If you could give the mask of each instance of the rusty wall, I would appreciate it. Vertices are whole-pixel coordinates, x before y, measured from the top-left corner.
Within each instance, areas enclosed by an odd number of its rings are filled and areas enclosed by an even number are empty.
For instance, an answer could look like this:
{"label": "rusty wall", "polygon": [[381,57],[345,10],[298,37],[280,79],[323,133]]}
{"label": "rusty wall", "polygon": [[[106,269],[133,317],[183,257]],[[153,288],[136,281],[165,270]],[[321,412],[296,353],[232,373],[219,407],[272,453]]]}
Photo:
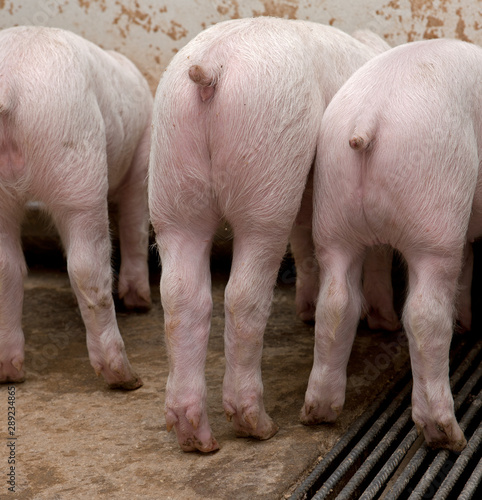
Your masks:
{"label": "rusty wall", "polygon": [[219,21],[244,17],[267,15],[298,19],[305,19],[330,24],[349,32],[361,28],[369,28],[381,35],[392,45],[425,38],[444,37],[454,37],[482,45],[482,2],[478,0],[366,0],[362,1],[342,0],[73,0],[0,0],[0,28],[25,24],[55,26],[72,30],[106,48],[119,50],[132,59],[144,72],[154,90],[161,73],[175,52],[203,29]]}

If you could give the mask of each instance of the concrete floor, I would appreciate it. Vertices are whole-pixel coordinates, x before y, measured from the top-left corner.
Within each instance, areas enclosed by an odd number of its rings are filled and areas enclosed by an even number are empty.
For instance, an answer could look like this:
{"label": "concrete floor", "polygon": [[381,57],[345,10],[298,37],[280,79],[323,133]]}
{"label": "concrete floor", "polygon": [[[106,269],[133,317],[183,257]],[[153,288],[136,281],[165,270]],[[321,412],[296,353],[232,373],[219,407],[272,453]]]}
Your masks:
{"label": "concrete floor", "polygon": [[[208,408],[212,429],[222,449],[213,454],[183,453],[179,448],[174,433],[167,433],[163,414],[164,390],[168,372],[158,288],[159,271],[153,266],[152,281],[153,309],[145,314],[117,314],[130,362],[144,380],[144,386],[133,392],[109,391],[102,379],[96,377],[88,361],[83,324],[61,259],[58,252],[40,253],[33,247],[26,252],[31,269],[26,281],[23,325],[26,339],[26,382],[16,385],[16,494],[8,493],[5,480],[0,481],[0,498],[39,499],[92,498],[141,499],[261,499],[265,500],[286,498],[383,388],[408,359],[403,335],[395,333],[359,331],[350,360],[347,396],[344,410],[337,424],[306,427],[299,423],[299,413],[312,363],[313,328],[297,320],[294,311],[294,287],[291,283],[291,262],[287,262],[282,282],[276,289],[272,312],[266,332],[263,359],[265,403],[268,412],[280,426],[279,432],[269,441],[236,438],[222,410],[223,344],[223,295],[228,273],[224,256],[214,258],[213,291],[214,307],[206,373],[208,388]],[[0,387],[0,437],[7,440],[7,386]],[[0,471],[7,472],[7,449],[0,456]]]}

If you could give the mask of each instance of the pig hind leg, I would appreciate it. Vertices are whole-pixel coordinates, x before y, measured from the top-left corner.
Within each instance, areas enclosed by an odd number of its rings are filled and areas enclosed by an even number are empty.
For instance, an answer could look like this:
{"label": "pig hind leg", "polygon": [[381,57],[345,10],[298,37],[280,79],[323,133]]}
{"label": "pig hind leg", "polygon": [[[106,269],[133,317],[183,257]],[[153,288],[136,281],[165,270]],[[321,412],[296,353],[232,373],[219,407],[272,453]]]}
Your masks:
{"label": "pig hind leg", "polygon": [[23,279],[26,273],[26,267],[20,241],[20,217],[23,210],[15,203],[6,205],[10,194],[2,194],[3,199],[0,214],[0,382],[22,382],[25,377],[23,368],[24,356],[24,336],[21,325],[23,297]]}
{"label": "pig hind leg", "polygon": [[312,215],[313,209],[312,205],[313,187],[313,182],[312,173],[310,173],[302,198],[301,206],[290,234],[290,244],[296,267],[296,296],[295,300],[296,312],[300,319],[306,323],[310,323],[314,322],[316,302],[319,285],[319,271],[318,264],[315,257],[312,235]]}
{"label": "pig hind leg", "polygon": [[465,438],[455,418],[453,403],[449,381],[449,352],[454,324],[454,309],[456,286],[462,260],[461,252],[451,251],[436,254],[414,255],[405,253],[409,271],[409,292],[403,314],[403,322],[408,337],[413,376],[412,409],[412,416],[419,430],[423,431],[428,444],[433,447],[443,447],[459,452],[465,445]]}
{"label": "pig hind leg", "polygon": [[253,231],[253,227],[240,227],[232,223],[234,231],[233,259],[230,277],[225,292],[225,344],[226,366],[223,388],[223,404],[228,419],[233,421],[236,434],[240,437],[254,437],[260,439],[269,439],[277,432],[278,427],[266,413],[263,401],[263,388],[261,372],[261,362],[264,332],[270,311],[274,286],[282,257],[286,250],[289,228],[286,228],[286,235],[274,230],[272,226],[264,231]]}
{"label": "pig hind leg", "polygon": [[314,361],[301,414],[301,422],[307,425],[334,421],[342,409],[345,399],[346,377],[346,369],[360,316],[363,300],[361,278],[364,253],[362,248],[351,247],[347,243],[341,247],[330,245],[329,249],[317,251],[317,257],[322,266],[322,275],[316,310]]}
{"label": "pig hind leg", "polygon": [[[214,202],[210,176],[211,165],[207,148],[203,141],[204,132],[198,129],[198,120],[194,116],[183,125],[172,128],[160,113],[161,123],[160,130],[170,130],[170,137],[162,133],[154,140],[150,159],[149,202],[151,221],[156,234],[156,241],[161,260],[162,270],[160,288],[164,319],[165,340],[169,364],[169,372],[165,394],[165,417],[168,431],[174,428],[181,450],[188,452],[192,451],[211,452],[217,450],[219,446],[212,433],[208,419],[205,368],[212,310],[210,252],[214,235],[221,219]],[[193,104],[189,109],[197,110]]]}
{"label": "pig hind leg", "polygon": [[[127,358],[123,341],[117,325],[112,293],[111,249],[110,241],[107,202],[107,186],[104,190],[98,188],[99,177],[97,175],[91,185],[96,187],[89,190],[87,200],[84,192],[80,193],[75,190],[75,183],[71,183],[63,189],[59,184],[61,193],[57,193],[57,201],[48,208],[57,226],[66,251],[69,277],[74,290],[86,329],[88,350],[90,361],[97,374],[102,374],[110,388],[135,389],[143,385],[140,379],[133,371]],[[84,164],[81,170],[85,180],[90,174],[103,166]]]}
{"label": "pig hind leg", "polygon": [[[157,242],[162,264],[161,293],[164,316],[166,345],[169,359],[169,374],[166,387],[165,402],[165,411],[167,430],[174,428],[182,451],[196,451],[209,452],[219,449],[218,444],[211,431],[207,413],[207,390],[204,372],[210,328],[212,307],[210,265],[210,252],[213,236],[220,219],[205,206],[198,211],[192,204],[191,220],[177,223],[171,222],[166,227],[167,216],[161,216],[159,220],[163,225],[163,229],[159,231],[157,215],[153,215],[152,220],[157,236]],[[172,196],[174,188],[166,192],[166,197]],[[188,203],[181,205],[181,210],[186,210]]]}
{"label": "pig hind leg", "polygon": [[148,240],[149,222],[147,202],[147,191],[146,180],[149,149],[149,141],[150,127],[148,127],[137,149],[127,178],[117,194],[118,204],[119,232],[121,259],[118,288],[119,298],[123,300],[125,307],[129,309],[146,310],[150,308],[151,304],[148,270]]}

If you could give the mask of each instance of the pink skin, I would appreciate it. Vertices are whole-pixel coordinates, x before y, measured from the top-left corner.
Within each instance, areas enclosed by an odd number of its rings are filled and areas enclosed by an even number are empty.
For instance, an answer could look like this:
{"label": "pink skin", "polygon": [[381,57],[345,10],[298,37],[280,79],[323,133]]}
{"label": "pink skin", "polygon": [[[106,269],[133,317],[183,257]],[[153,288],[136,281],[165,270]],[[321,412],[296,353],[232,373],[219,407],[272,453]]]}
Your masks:
{"label": "pink skin", "polygon": [[119,293],[129,307],[149,307],[150,301],[147,268],[147,246],[148,224],[146,179],[149,144],[149,125],[153,102],[147,83],[135,66],[122,55],[106,51],[70,32],[51,28],[19,27],[0,32],[0,76],[0,161],[1,217],[0,266],[2,278],[0,290],[0,382],[24,380],[24,338],[21,326],[23,280],[26,270],[20,243],[20,224],[27,201],[34,200],[41,203],[57,225],[67,256],[69,276],[85,323],[90,361],[97,374],[102,373],[109,386],[130,389],[140,387],[143,383],[130,366],[116,321],[112,296],[111,253],[107,207],[107,200],[119,201],[119,226],[122,262],[119,280]]}
{"label": "pink skin", "polygon": [[[482,50],[474,45],[452,40],[433,40],[404,45],[379,56],[368,63],[350,78],[331,102],[324,115],[314,176],[314,239],[318,261],[323,271],[316,313],[315,356],[301,419],[308,424],[334,420],[343,406],[346,382],[346,369],[362,300],[361,269],[366,247],[385,243],[398,249],[407,261],[409,290],[402,317],[409,344],[413,374],[412,415],[415,423],[430,446],[460,451],[467,443],[455,417],[449,382],[449,351],[454,325],[458,285],[470,280],[470,243],[482,233],[482,193],[479,167],[482,154],[482,121],[481,108]],[[470,314],[463,320],[470,323]],[[465,272],[460,278],[464,261]]]}
{"label": "pink skin", "polygon": [[[353,71],[374,55],[376,51],[334,28],[312,23],[269,18],[224,21],[204,31],[177,54],[165,72],[158,87],[154,108],[149,180],[150,213],[162,262],[161,293],[170,370],[166,390],[165,410],[168,429],[174,428],[182,450],[214,451],[219,447],[210,429],[206,405],[206,386],[204,372],[212,306],[209,261],[212,239],[221,220],[226,219],[234,230],[233,263],[225,294],[225,341],[226,369],[223,387],[223,403],[227,418],[233,422],[236,435],[267,439],[279,430],[264,408],[261,369],[263,334],[270,311],[273,289],[281,260],[285,252],[292,227],[302,202],[303,192],[314,156],[320,118],[328,101]],[[313,315],[317,288],[314,277],[303,271],[317,269],[312,254],[310,220],[304,220],[304,210],[311,218],[311,200],[306,197],[291,238],[299,273],[297,308],[301,317]]]}

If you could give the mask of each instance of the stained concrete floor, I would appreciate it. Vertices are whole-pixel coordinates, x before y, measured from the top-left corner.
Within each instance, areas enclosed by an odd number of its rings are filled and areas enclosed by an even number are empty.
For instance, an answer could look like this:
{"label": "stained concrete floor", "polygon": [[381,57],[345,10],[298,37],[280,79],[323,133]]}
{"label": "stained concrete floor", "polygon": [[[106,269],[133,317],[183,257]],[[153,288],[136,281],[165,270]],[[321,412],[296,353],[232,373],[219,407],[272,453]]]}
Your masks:
{"label": "stained concrete floor", "polygon": [[[385,386],[408,359],[404,337],[399,333],[359,331],[350,360],[347,396],[344,410],[337,424],[306,427],[300,424],[299,415],[312,363],[313,328],[300,322],[295,315],[292,263],[287,259],[276,291],[271,315],[265,335],[263,374],[266,410],[280,426],[279,432],[269,441],[236,438],[222,411],[223,343],[223,294],[228,272],[226,255],[215,255],[213,262],[213,286],[214,308],[206,371],[209,415],[212,429],[222,449],[213,454],[183,453],[178,447],[175,435],[166,431],[163,412],[164,392],[168,371],[158,287],[159,271],[153,257],[152,287],[153,309],[145,314],[118,312],[118,320],[131,363],[144,380],[144,386],[133,392],[109,390],[102,379],[96,377],[89,363],[82,320],[65,271],[65,264],[55,251],[30,246],[26,254],[31,269],[25,284],[23,326],[26,339],[26,382],[16,385],[16,493],[7,492],[8,450],[5,444],[0,455],[0,498],[37,499],[186,499],[285,499]],[[7,440],[7,385],[0,388],[0,435],[4,444]]]}

